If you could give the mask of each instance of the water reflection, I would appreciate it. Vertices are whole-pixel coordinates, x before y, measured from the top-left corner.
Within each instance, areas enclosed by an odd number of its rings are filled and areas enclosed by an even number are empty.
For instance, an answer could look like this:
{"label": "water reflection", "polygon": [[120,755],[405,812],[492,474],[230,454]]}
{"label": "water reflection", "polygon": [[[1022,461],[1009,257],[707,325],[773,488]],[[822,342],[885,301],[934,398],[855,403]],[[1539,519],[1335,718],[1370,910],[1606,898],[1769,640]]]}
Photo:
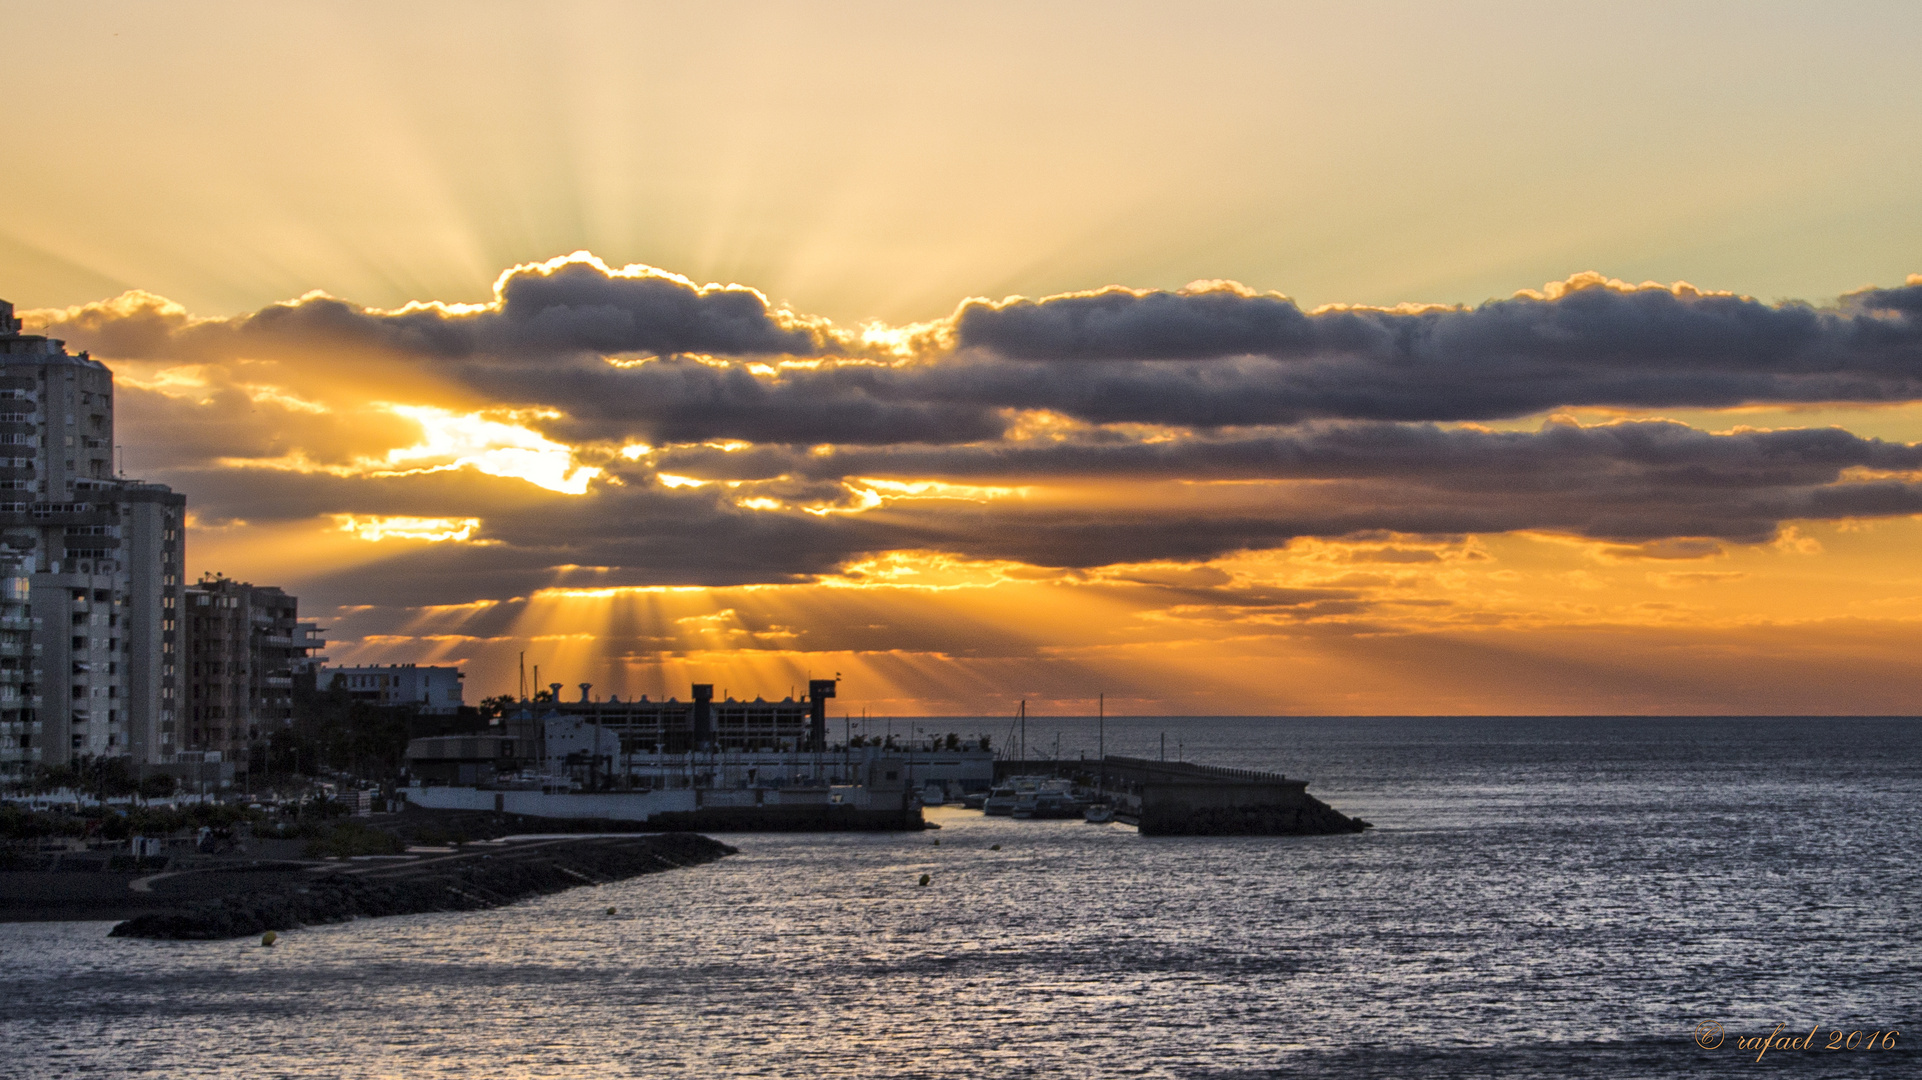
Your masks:
{"label": "water reflection", "polygon": [[[1783,720],[1678,741],[1639,722],[1527,729],[1514,722],[1377,721],[1336,731],[1275,734],[1267,754],[1318,780],[1314,791],[1383,826],[1364,836],[1280,839],[1145,840],[1126,828],[933,812],[944,829],[927,835],[730,836],[743,854],[722,862],[476,914],[397,918],[286,933],[277,947],[106,940],[104,923],[1,926],[0,1025],[35,1075],[504,1076],[987,1075],[991,1076],[1442,1075],[1736,1075],[1744,1060],[1689,1043],[1698,1019],[1764,1031],[1776,1022],[1905,1026],[1920,1018],[1915,889],[1922,755],[1906,722],[1868,722],[1851,736],[1898,749],[1878,756],[1796,752],[1808,733]],[[1913,1056],[1781,1057],[1773,1073],[1901,1075]],[[1257,739],[1245,729],[1209,729],[1187,743]]]}

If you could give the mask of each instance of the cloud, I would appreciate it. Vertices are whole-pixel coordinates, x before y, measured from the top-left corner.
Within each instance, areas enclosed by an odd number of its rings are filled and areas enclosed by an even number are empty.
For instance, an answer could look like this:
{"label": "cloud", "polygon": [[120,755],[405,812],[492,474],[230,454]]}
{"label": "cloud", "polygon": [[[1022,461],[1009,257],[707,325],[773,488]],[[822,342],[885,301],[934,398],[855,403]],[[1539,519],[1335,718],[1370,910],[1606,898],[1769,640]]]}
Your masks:
{"label": "cloud", "polygon": [[[1236,440],[998,451],[905,449],[897,456],[861,449],[820,454],[693,449],[660,453],[665,463],[612,462],[612,479],[579,497],[533,492],[511,480],[454,471],[371,479],[253,469],[168,477],[189,491],[207,491],[200,513],[262,522],[334,515],[479,520],[470,537],[486,546],[445,542],[351,571],[356,596],[433,598],[519,595],[553,584],[712,586],[813,581],[885,552],[911,550],[1059,568],[1178,564],[1129,572],[1116,580],[1176,588],[1219,587],[1216,570],[1181,568],[1241,551],[1280,547],[1298,538],[1392,534],[1446,535],[1545,532],[1609,542],[1610,560],[1712,557],[1727,544],[1768,542],[1788,521],[1922,513],[1922,484],[1843,478],[1856,467],[1900,468],[1922,466],[1922,449],[1827,430],[1711,434],[1672,423],[1645,422],[1583,428],[1554,423],[1533,434],[1386,425],[1336,426]],[[974,481],[996,477],[1037,483],[1041,495],[960,483],[904,494],[863,478],[892,472]],[[1364,557],[1382,565],[1440,563],[1433,551],[1394,548]],[[669,463],[674,475],[711,468],[720,475],[696,487],[656,482]],[[787,466],[796,472],[761,480],[729,479],[725,468],[741,460],[755,473]],[[967,499],[945,489],[1009,492]],[[846,512],[816,515],[807,507],[836,504]]]}
{"label": "cloud", "polygon": [[[1922,284],[1857,293],[1832,310],[1700,291],[1688,286],[1627,285],[1584,273],[1547,289],[1473,307],[1333,308],[1304,314],[1285,298],[1228,286],[1178,293],[1109,290],[1030,301],[968,302],[954,316],[957,346],[1029,366],[1030,402],[1096,422],[1126,421],[1215,425],[1288,422],[1305,419],[1476,420],[1504,418],[1572,406],[1721,407],[1751,402],[1894,401],[1922,397]],[[991,364],[973,374],[979,382],[1001,369]]]}
{"label": "cloud", "polygon": [[1503,432],[1422,424],[1352,423],[1303,425],[1202,437],[1165,438],[1150,442],[1090,438],[1034,443],[999,443],[952,447],[839,448],[829,452],[796,453],[770,449],[743,455],[697,446],[663,451],[660,461],[680,471],[729,476],[781,470],[820,479],[850,476],[937,475],[968,478],[1077,477],[1174,477],[1211,480],[1254,479],[1423,478],[1426,482],[1468,488],[1497,481],[1511,491],[1515,484],[1565,486],[1569,477],[1634,476],[1674,487],[1752,488],[1830,483],[1851,467],[1892,472],[1922,468],[1922,447],[1861,437],[1837,428],[1742,431],[1717,436],[1673,421],[1641,421],[1588,426],[1552,421],[1534,432]]}
{"label": "cloud", "polygon": [[[1214,282],[1171,293],[1114,289],[1033,300],[967,301],[939,325],[849,330],[780,307],[755,290],[576,256],[509,269],[486,305],[423,303],[383,312],[316,295],[228,319],[204,319],[144,292],[35,317],[46,329],[111,357],[121,373],[120,440],[142,472],[187,492],[202,522],[430,522],[356,533],[395,552],[342,573],[340,589],[359,598],[513,596],[555,585],[716,585],[807,582],[900,550],[1072,570],[1155,564],[1166,588],[1229,589],[1195,564],[1310,537],[1541,532],[1607,543],[1613,558],[1692,558],[1777,537],[1791,521],[1922,514],[1922,448],[1832,428],[1712,433],[1664,420],[1502,432],[1458,423],[1575,406],[1922,400],[1922,281],[1854,294],[1825,309],[1659,285],[1629,286],[1588,275],[1476,307],[1332,308],[1305,313],[1285,297]],[[1437,562],[1431,551],[1377,553],[1381,567]]]}
{"label": "cloud", "polygon": [[1275,294],[1258,294],[1228,282],[1213,287],[1173,293],[1113,288],[1034,301],[1018,297],[998,304],[982,301],[965,302],[953,318],[959,345],[980,348],[1019,360],[1187,360],[1241,355],[1300,356],[1315,350],[1325,334],[1286,297]]}
{"label": "cloud", "polygon": [[697,285],[682,276],[647,266],[612,268],[584,252],[511,269],[495,281],[493,302],[482,305],[418,303],[391,312],[368,309],[317,293],[231,319],[194,319],[166,299],[138,291],[110,301],[43,315],[50,333],[65,335],[107,356],[152,359],[222,360],[241,355],[298,355],[316,347],[443,359],[481,355],[535,357],[575,353],[632,354],[717,353],[740,356],[820,354],[836,348],[823,320],[809,320],[774,308],[760,292],[740,285]]}
{"label": "cloud", "polygon": [[[761,293],[739,286],[703,286],[653,267],[610,268],[584,254],[508,270],[488,305],[417,304],[382,312],[317,295],[230,319],[197,319],[145,293],[37,316],[47,329],[110,357],[220,364],[245,357],[336,364],[374,357],[475,396],[552,409],[564,438],[675,441],[728,438],[795,443],[970,442],[1003,434],[1012,411],[1047,410],[1091,424],[1141,423],[1216,428],[1316,420],[1468,421],[1510,418],[1571,406],[1718,408],[1756,402],[1922,401],[1922,284],[1862,291],[1827,309],[1660,285],[1629,286],[1590,274],[1476,307],[1332,308],[1303,313],[1289,299],[1220,282],[1176,293],[1114,289],[1033,300],[969,301],[934,328],[853,332],[773,306]],[[869,347],[883,338],[911,350],[901,355]]]}

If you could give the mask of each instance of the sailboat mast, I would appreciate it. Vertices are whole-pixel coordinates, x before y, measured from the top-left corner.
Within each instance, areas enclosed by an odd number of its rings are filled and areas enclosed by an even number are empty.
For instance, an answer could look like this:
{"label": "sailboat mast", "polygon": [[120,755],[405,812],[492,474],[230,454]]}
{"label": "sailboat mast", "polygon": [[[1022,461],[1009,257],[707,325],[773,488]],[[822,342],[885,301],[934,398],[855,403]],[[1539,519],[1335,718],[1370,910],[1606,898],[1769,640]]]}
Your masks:
{"label": "sailboat mast", "polygon": [[1097,783],[1097,792],[1101,791],[1105,781],[1105,693],[1098,694],[1098,756],[1102,763]]}

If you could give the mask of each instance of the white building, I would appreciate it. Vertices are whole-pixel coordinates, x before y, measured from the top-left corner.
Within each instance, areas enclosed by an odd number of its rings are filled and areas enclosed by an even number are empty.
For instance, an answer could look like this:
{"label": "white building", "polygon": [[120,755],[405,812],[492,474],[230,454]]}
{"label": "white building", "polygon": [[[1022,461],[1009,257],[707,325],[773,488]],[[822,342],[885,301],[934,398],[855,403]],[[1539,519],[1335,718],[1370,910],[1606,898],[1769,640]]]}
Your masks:
{"label": "white building", "polygon": [[352,698],[387,705],[416,704],[424,715],[453,714],[464,705],[462,682],[464,675],[458,668],[404,664],[330,667],[319,668],[316,686],[321,691],[331,689],[337,676],[344,680],[344,687]]}

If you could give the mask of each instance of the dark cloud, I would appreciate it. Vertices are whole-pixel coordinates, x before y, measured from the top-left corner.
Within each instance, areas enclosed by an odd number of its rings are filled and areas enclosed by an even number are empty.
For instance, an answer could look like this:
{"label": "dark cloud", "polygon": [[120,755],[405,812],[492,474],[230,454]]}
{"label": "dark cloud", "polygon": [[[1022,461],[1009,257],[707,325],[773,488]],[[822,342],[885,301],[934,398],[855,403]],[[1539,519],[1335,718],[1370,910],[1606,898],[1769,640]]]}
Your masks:
{"label": "dark cloud", "polygon": [[1190,293],[1140,292],[1118,288],[1038,301],[1016,299],[998,304],[977,301],[964,304],[954,317],[957,340],[964,347],[977,347],[1020,360],[1195,359],[1251,354],[1299,356],[1327,347],[1327,335],[1288,298],[1223,289]]}
{"label": "dark cloud", "polygon": [[1466,491],[1487,486],[1566,486],[1570,479],[1636,478],[1641,483],[1681,489],[1705,487],[1748,489],[1833,483],[1848,468],[1896,471],[1922,469],[1922,447],[1861,437],[1837,428],[1750,431],[1715,435],[1672,421],[1644,421],[1591,426],[1552,422],[1533,432],[1502,432],[1421,424],[1321,424],[1164,441],[1040,440],[957,446],[852,447],[806,453],[768,447],[732,452],[706,446],[674,447],[656,457],[663,471],[732,481],[796,474],[810,479],[939,477],[980,482],[1064,479],[1188,478],[1201,480],[1395,478]]}
{"label": "dark cloud", "polygon": [[[1095,422],[1138,421],[1191,425],[1273,423],[1323,417],[1411,420],[1489,420],[1573,406],[1716,407],[1752,402],[1892,401],[1922,398],[1922,283],[1858,294],[1833,310],[1661,287],[1622,288],[1585,275],[1546,296],[1525,295],[1472,308],[1296,310],[1287,299],[1223,290],[1188,294],[1108,292],[1002,304],[970,303],[955,318],[957,344],[1025,367],[1025,400]],[[992,364],[949,372],[952,388],[988,387],[1013,375]]]}
{"label": "dark cloud", "polygon": [[620,369],[595,359],[556,363],[539,372],[520,364],[476,360],[454,368],[464,384],[496,398],[552,406],[566,417],[543,427],[562,439],[637,439],[651,443],[725,439],[806,445],[832,443],[968,442],[1000,436],[1009,421],[996,406],[917,393],[912,374],[867,363],[828,363],[814,369],[787,369],[775,375],[756,374],[743,364],[719,365],[680,357],[668,357]]}
{"label": "dark cloud", "polygon": [[795,318],[772,308],[760,293],[742,286],[698,286],[677,276],[644,268],[615,272],[594,261],[558,260],[511,270],[496,285],[495,303],[478,309],[425,305],[389,312],[371,310],[326,296],[312,296],[230,319],[195,320],[158,297],[136,293],[115,302],[74,309],[45,329],[110,358],[216,360],[242,356],[300,356],[321,349],[365,350],[430,359],[454,359],[483,355],[535,358],[574,353],[633,354],[713,353],[736,356],[815,355],[837,348],[818,322]]}
{"label": "dark cloud", "polygon": [[[368,596],[503,596],[552,585],[725,585],[806,581],[875,554],[910,548],[1069,569],[1161,562],[1196,563],[1241,550],[1279,547],[1297,538],[1384,534],[1461,535],[1536,530],[1610,541],[1641,557],[1698,557],[1719,551],[1718,542],[1765,542],[1788,521],[1922,513],[1922,487],[1906,478],[1922,466],[1922,447],[1865,439],[1837,429],[1711,434],[1664,421],[1584,428],[1556,423],[1526,434],[1402,425],[1330,425],[1253,437],[1154,444],[835,451],[831,453],[690,448],[663,453],[656,464],[611,462],[611,480],[572,497],[462,470],[369,479],[265,469],[174,470],[158,476],[186,492],[203,518],[261,522],[346,513],[482,519],[481,546],[442,544],[352,575]],[[903,498],[857,513],[807,514],[802,505],[856,505],[857,478],[941,476],[961,483],[1087,481],[1093,489],[1134,492],[1124,499]],[[1131,580],[1173,589],[1218,587],[1218,571],[1136,573]],[[715,479],[703,487],[670,489],[657,482],[655,469]],[[1192,480],[1187,498],[1156,500],[1144,484]],[[1380,563],[1432,558],[1432,552],[1382,553]],[[744,499],[778,499],[786,510],[748,509]]]}
{"label": "dark cloud", "polygon": [[[925,333],[916,359],[884,363],[851,355],[850,338],[824,323],[773,310],[758,293],[737,287],[699,287],[659,272],[618,273],[579,261],[516,270],[502,279],[495,304],[478,312],[427,307],[380,313],[318,296],[232,319],[197,322],[149,297],[71,311],[49,329],[110,356],[200,358],[375,353],[494,400],[560,410],[557,428],[577,437],[681,441],[720,438],[801,443],[968,442],[997,435],[1015,411],[1050,410],[1094,424],[1143,423],[1212,428],[1335,419],[1450,421],[1502,419],[1566,407],[1718,407],[1767,402],[1888,402],[1922,400],[1922,283],[1858,293],[1832,309],[1655,286],[1625,288],[1583,275],[1550,291],[1462,308],[1300,310],[1288,299],[1227,288],[1179,293],[1125,291],[962,305],[944,333]],[[779,354],[819,358],[812,367],[751,368],[752,360]],[[660,357],[615,367],[605,357]]]}
{"label": "dark cloud", "polygon": [[1285,297],[1255,294],[1231,287],[1180,293],[1111,290],[1032,301],[968,302],[955,315],[956,342],[1022,360],[1189,360],[1251,355],[1290,360],[1324,356],[1367,357],[1416,365],[1527,361],[1625,369],[1671,366],[1822,372],[1841,366],[1871,366],[1913,374],[1922,330],[1906,320],[1922,307],[1922,283],[1853,294],[1834,310],[1798,303],[1769,304],[1745,297],[1654,285],[1626,287],[1591,274],[1577,276],[1543,294],[1526,293],[1474,307],[1334,308],[1303,314]]}

